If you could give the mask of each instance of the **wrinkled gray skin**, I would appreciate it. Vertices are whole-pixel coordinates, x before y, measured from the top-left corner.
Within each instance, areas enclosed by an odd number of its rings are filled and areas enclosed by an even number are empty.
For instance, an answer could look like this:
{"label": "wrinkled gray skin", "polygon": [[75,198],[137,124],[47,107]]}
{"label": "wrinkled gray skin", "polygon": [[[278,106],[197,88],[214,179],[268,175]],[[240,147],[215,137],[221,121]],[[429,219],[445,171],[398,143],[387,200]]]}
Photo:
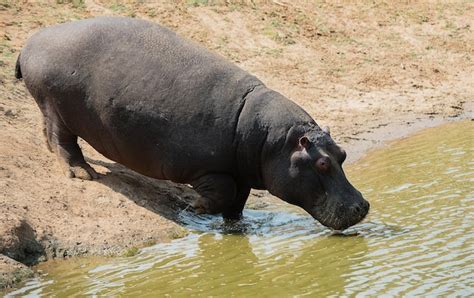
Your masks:
{"label": "wrinkled gray skin", "polygon": [[48,147],[56,154],[67,176],[85,179],[97,178],[97,174],[85,161],[76,138],[81,137],[103,155],[149,177],[191,184],[202,197],[193,204],[198,213],[222,213],[225,218],[236,219],[240,217],[251,188],[268,190],[279,198],[303,208],[323,225],[336,229],[344,229],[361,221],[368,212],[369,204],[347,180],[341,167],[345,154],[302,108],[275,91],[269,89],[258,79],[218,56],[154,23],[129,18],[101,17],[49,27],[33,35],[21,52],[16,69],[17,79],[22,77],[44,116],[44,130]]}

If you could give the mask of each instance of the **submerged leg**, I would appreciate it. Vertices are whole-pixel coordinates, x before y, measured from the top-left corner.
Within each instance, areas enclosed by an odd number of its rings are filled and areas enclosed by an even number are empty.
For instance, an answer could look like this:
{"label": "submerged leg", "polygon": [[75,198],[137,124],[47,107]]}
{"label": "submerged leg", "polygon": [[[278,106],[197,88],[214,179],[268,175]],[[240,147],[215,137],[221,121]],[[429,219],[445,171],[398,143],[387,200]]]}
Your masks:
{"label": "submerged leg", "polygon": [[224,219],[238,220],[242,217],[242,213],[246,202],[250,193],[251,188],[245,184],[241,183],[237,183],[237,189],[235,199],[230,202],[222,212]]}

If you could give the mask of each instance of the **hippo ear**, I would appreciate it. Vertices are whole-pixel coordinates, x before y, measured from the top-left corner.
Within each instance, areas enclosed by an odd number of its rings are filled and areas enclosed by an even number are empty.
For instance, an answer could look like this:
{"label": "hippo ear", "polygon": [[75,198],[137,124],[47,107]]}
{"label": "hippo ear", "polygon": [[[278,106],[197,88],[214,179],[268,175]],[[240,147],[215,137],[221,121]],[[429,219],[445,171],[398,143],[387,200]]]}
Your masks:
{"label": "hippo ear", "polygon": [[330,130],[329,126],[324,126],[322,129],[323,132],[329,135],[330,135]]}
{"label": "hippo ear", "polygon": [[304,136],[299,139],[299,145],[304,148],[307,149],[311,146],[311,143],[309,139],[305,136]]}

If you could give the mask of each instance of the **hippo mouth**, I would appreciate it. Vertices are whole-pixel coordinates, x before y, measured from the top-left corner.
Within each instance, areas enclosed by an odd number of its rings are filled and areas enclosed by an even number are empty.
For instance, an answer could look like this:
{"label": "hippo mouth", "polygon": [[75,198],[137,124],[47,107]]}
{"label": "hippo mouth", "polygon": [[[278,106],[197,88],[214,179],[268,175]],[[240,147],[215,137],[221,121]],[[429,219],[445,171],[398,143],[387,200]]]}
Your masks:
{"label": "hippo mouth", "polygon": [[332,202],[326,192],[321,199],[325,202],[321,205],[315,206],[309,212],[318,222],[332,230],[338,231],[342,231],[364,220],[368,213],[370,206],[368,202],[363,199],[359,202],[348,205],[338,201]]}

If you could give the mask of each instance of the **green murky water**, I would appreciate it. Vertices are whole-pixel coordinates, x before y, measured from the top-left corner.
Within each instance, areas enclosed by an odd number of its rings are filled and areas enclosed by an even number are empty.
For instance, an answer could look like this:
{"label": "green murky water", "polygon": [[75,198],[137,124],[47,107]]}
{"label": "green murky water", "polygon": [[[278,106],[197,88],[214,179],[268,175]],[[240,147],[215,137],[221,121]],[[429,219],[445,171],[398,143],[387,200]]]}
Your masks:
{"label": "green murky water", "polygon": [[229,296],[258,295],[263,297],[298,295],[325,296],[377,296],[383,294],[391,296],[474,296],[474,122],[466,121],[431,129],[393,144],[389,148],[375,152],[348,169],[348,174],[354,183],[371,202],[371,213],[365,222],[347,230],[344,235],[333,235],[326,229],[295,208],[283,204],[245,212],[245,220],[237,227],[226,227],[218,217],[197,217],[182,213],[182,219],[194,232],[185,238],[147,248],[135,257],[102,260],[84,259],[50,263],[41,265],[42,275],[10,295],[68,296],[73,295],[119,295],[152,296],[168,294],[172,296]]}

